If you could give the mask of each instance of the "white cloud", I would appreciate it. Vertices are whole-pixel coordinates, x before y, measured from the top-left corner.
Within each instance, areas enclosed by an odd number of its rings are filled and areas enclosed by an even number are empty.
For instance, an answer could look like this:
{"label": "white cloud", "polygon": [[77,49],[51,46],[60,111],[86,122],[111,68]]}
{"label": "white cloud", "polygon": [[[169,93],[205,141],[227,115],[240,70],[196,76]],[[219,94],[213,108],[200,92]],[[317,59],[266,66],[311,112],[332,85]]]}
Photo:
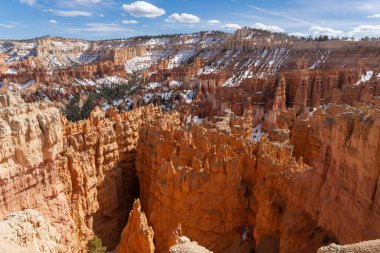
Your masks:
{"label": "white cloud", "polygon": [[340,30],[336,30],[332,28],[329,27],[313,26],[309,28],[309,32],[310,31],[315,35],[321,35],[336,36],[340,36],[344,34],[344,32]]}
{"label": "white cloud", "polygon": [[215,20],[210,20],[209,19],[208,24],[212,25],[216,25],[222,23],[218,20],[214,19]]}
{"label": "white cloud", "polygon": [[135,17],[156,18],[161,16],[165,14],[166,12],[165,10],[149,3],[144,1],[137,1],[130,4],[123,4],[122,9],[126,12]]}
{"label": "white cloud", "polygon": [[165,20],[168,22],[173,22],[188,23],[193,24],[198,23],[200,22],[200,18],[194,15],[186,13],[178,14],[179,13],[175,13],[171,15]]}
{"label": "white cloud", "polygon": [[265,30],[273,32],[285,32],[285,30],[280,27],[276,26],[265,25],[261,23],[257,23],[252,27],[258,29]]}
{"label": "white cloud", "polygon": [[121,23],[124,24],[138,24],[138,21],[134,20],[122,20]]}
{"label": "white cloud", "polygon": [[360,25],[356,27],[349,33],[352,34],[358,34],[371,36],[376,35],[377,37],[380,33],[380,25]]}
{"label": "white cloud", "polygon": [[380,18],[380,13],[376,14],[375,14],[367,16],[369,18]]}
{"label": "white cloud", "polygon": [[0,24],[0,28],[6,28],[9,29],[17,27],[16,26],[12,24]]}
{"label": "white cloud", "polygon": [[50,24],[57,24],[58,22],[56,20],[52,19],[48,21]]}
{"label": "white cloud", "polygon": [[85,27],[77,28],[69,28],[69,31],[74,32],[91,32],[107,34],[111,33],[120,32],[129,32],[133,31],[133,30],[123,27],[118,24],[114,23],[87,23],[86,22]]}
{"label": "white cloud", "polygon": [[242,27],[240,25],[236,24],[229,23],[229,24],[224,25],[223,28],[237,30],[237,29],[241,29]]}
{"label": "white cloud", "polygon": [[20,3],[30,5],[32,6],[36,4],[38,2],[35,0],[20,0]]}
{"label": "white cloud", "polygon": [[70,11],[57,10],[49,9],[50,12],[56,15],[66,17],[79,17],[77,16],[88,17],[93,15],[90,12],[74,10]]}

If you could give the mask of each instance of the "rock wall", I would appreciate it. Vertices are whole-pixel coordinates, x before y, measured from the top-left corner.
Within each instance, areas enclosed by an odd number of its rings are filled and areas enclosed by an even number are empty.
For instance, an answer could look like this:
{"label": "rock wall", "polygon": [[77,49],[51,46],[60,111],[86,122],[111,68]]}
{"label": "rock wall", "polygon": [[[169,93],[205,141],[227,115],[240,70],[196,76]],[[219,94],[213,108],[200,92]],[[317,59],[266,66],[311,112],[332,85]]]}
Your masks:
{"label": "rock wall", "polygon": [[[201,125],[189,124],[184,116],[177,113],[163,114],[160,109],[150,106],[139,108],[127,113],[120,113],[114,108],[109,110],[106,118],[102,111],[96,109],[87,120],[75,123],[68,122],[50,102],[25,104],[17,95],[9,93],[0,96],[0,221],[10,214],[28,209],[37,210],[55,230],[58,238],[57,252],[83,252],[87,241],[96,233],[111,250],[116,247],[135,198],[140,196],[142,209],[156,234],[154,244],[157,252],[167,252],[173,245],[173,233],[180,223],[185,235],[214,252],[249,252],[253,250],[259,253],[316,252],[319,247],[333,242],[346,244],[380,238],[380,194],[378,190],[380,182],[380,168],[376,159],[380,154],[380,113],[375,105],[352,107],[345,105],[331,105],[324,111],[321,107],[310,113],[304,112],[297,118],[295,109],[285,110],[284,91],[287,85],[283,82],[276,90],[271,109],[278,111],[272,128],[277,128],[277,141],[264,138],[259,142],[252,141],[253,111],[248,106],[245,119],[234,116],[222,117],[211,117]],[[194,245],[187,241],[183,247]],[[124,233],[124,239],[132,235]]]}
{"label": "rock wall", "polygon": [[[237,87],[221,87],[218,76],[214,76],[206,81],[201,80],[198,88],[197,101],[200,105],[197,112],[201,115],[208,116],[223,115],[225,109],[230,109],[236,116],[243,116],[248,106],[254,106],[262,108],[267,112],[271,110],[280,110],[286,107],[294,107],[300,112],[304,111],[309,107],[317,107],[331,103],[341,104],[344,103],[354,106],[359,102],[368,102],[367,97],[373,98],[380,95],[380,81],[374,78],[366,82],[357,82],[366,73],[356,69],[336,69],[335,71],[329,70],[299,70],[285,71],[275,77],[265,78],[251,78],[243,80]],[[281,106],[278,105],[279,101]]]}
{"label": "rock wall", "polygon": [[[167,252],[167,241],[177,224],[181,223],[184,234],[215,252],[247,252],[252,249],[258,252],[316,252],[319,247],[332,242],[349,243],[378,238],[380,234],[378,227],[380,195],[377,190],[379,182],[379,168],[376,158],[379,154],[380,114],[375,108],[365,107],[359,109],[346,106],[331,106],[326,112],[321,110],[314,113],[310,118],[298,119],[294,126],[289,122],[291,141],[295,148],[287,142],[282,143],[266,141],[256,144],[249,140],[219,131],[198,126],[194,126],[185,131],[174,118],[162,119],[142,129],[137,149],[136,167],[140,181],[140,197],[143,209],[156,234],[162,236],[156,238],[156,249],[160,252]],[[296,131],[298,124],[302,124],[302,128],[307,129],[305,136]],[[314,145],[309,148],[312,139]],[[300,154],[305,157],[305,164]]]}
{"label": "rock wall", "polygon": [[125,72],[124,67],[120,65],[114,65],[113,62],[105,60],[104,61],[100,61],[94,64],[85,65],[81,65],[73,67],[50,70],[43,66],[40,60],[30,58],[22,62],[18,62],[8,66],[18,70],[19,70],[17,74],[4,74],[0,76],[0,81],[7,85],[11,82],[21,84],[25,83],[33,79],[37,83],[43,83],[48,85],[53,83],[66,84],[72,82],[75,78],[83,80],[84,79],[92,79],[97,76],[100,77],[116,75],[120,77],[126,77],[127,75]]}
{"label": "rock wall", "polygon": [[33,209],[38,211],[48,219],[55,228],[61,239],[58,248],[58,252],[82,252],[87,241],[93,236],[94,232],[101,237],[110,250],[117,246],[121,231],[127,219],[127,215],[132,206],[134,198],[138,197],[138,181],[134,166],[134,154],[140,126],[149,122],[162,113],[159,109],[152,107],[141,108],[131,113],[118,114],[110,112],[108,120],[100,110],[93,112],[88,120],[75,123],[68,123],[62,116],[58,109],[47,103],[38,103],[26,104],[16,95],[9,93],[0,96],[0,151],[0,190],[1,194],[0,203],[0,220],[11,213],[26,209]]}

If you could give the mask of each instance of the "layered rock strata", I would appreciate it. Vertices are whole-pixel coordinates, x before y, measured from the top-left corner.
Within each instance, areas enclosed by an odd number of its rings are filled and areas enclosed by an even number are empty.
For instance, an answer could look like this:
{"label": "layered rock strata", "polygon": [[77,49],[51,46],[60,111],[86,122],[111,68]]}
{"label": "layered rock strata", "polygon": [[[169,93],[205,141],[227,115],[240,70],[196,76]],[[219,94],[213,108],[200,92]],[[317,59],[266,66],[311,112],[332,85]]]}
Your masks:
{"label": "layered rock strata", "polygon": [[26,209],[32,209],[36,210],[46,217],[56,229],[60,239],[57,252],[82,252],[88,240],[93,236],[94,232],[101,237],[110,250],[117,246],[121,231],[127,220],[127,215],[132,206],[134,198],[138,197],[138,181],[134,166],[134,154],[140,126],[147,123],[162,113],[159,109],[152,107],[145,107],[130,113],[109,115],[107,120],[101,111],[95,111],[88,120],[75,123],[68,122],[52,104],[39,102],[25,105],[18,95],[9,93],[0,96],[0,151],[0,190],[1,194],[0,203],[0,220],[5,218],[8,214]]}
{"label": "layered rock strata", "polygon": [[[284,92],[286,85],[282,80],[270,108],[276,112],[269,137],[252,142],[252,128],[255,124],[253,107],[248,107],[244,119],[234,116],[212,117],[200,125],[187,123],[186,115],[176,113],[163,114],[160,109],[152,106],[139,108],[127,113],[120,113],[114,108],[109,110],[106,118],[102,111],[96,109],[87,120],[75,123],[69,123],[51,103],[36,103],[26,104],[16,95],[8,93],[0,97],[0,221],[10,214],[28,209],[37,210],[55,230],[53,238],[60,238],[54,252],[83,252],[87,241],[95,234],[101,237],[110,250],[116,247],[135,198],[141,197],[141,209],[137,203],[131,214],[131,227],[143,229],[150,239],[139,245],[148,245],[147,249],[152,250],[152,232],[147,224],[151,225],[155,234],[154,246],[157,252],[168,252],[173,246],[183,250],[197,248],[185,238],[180,242],[180,233],[175,232],[180,224],[185,235],[213,252],[249,252],[254,250],[259,253],[316,252],[319,247],[332,243],[348,244],[380,238],[380,199],[379,186],[380,168],[376,159],[380,154],[380,115],[377,105],[352,107],[345,105],[333,105],[297,115],[298,111],[293,109],[285,110]],[[124,232],[122,239],[129,240],[134,233]],[[8,243],[24,247],[21,242],[13,241]],[[142,211],[146,214],[147,222],[143,219]]]}
{"label": "layered rock strata", "polygon": [[[378,238],[380,234],[378,228],[380,195],[377,190],[379,182],[379,167],[376,159],[380,150],[380,118],[379,111],[372,107],[353,108],[348,106],[330,106],[326,112],[320,109],[311,115],[283,125],[290,130],[290,142],[281,143],[266,141],[256,144],[244,138],[237,138],[223,132],[198,126],[185,130],[180,126],[178,121],[163,119],[142,129],[138,143],[136,164],[140,183],[140,195],[142,206],[156,234],[161,235],[155,239],[158,252],[167,252],[166,242],[176,224],[181,223],[184,234],[215,252],[245,252],[252,249],[258,252],[316,252],[319,247],[330,242],[349,243]],[[298,124],[302,124],[305,134],[298,130]],[[338,216],[335,210],[340,210]]]}

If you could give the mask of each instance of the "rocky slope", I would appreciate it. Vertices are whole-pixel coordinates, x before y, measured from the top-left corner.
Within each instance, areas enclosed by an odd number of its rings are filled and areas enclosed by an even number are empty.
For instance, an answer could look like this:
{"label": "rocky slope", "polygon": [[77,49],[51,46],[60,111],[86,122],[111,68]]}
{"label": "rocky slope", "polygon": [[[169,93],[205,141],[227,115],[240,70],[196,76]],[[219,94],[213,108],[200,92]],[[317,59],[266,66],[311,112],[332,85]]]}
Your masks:
{"label": "rocky slope", "polygon": [[[326,111],[319,110],[309,118],[297,118],[290,129],[291,143],[283,143],[263,141],[257,144],[242,138],[197,126],[184,131],[176,121],[162,120],[143,129],[137,149],[137,171],[140,183],[142,205],[154,230],[162,238],[156,238],[158,252],[166,252],[166,240],[177,223],[181,223],[184,233],[215,252],[246,252],[250,249],[254,249],[258,252],[315,252],[322,244],[334,241],[346,243],[377,238],[379,234],[379,192],[377,191],[379,182],[379,168],[376,158],[379,153],[379,111],[368,108],[357,109],[345,106],[332,106]],[[305,163],[297,155],[293,156],[293,146],[305,152],[304,157],[311,162]],[[298,124],[302,124],[304,132],[297,132]],[[339,216],[335,211],[340,210]]]}
{"label": "rocky slope", "polygon": [[[34,41],[0,42],[0,221],[0,251],[36,252],[85,252],[86,244],[94,235],[99,236],[108,248],[119,252],[256,252],[260,253],[315,252],[321,247],[332,243],[351,244],[380,238],[380,168],[377,158],[380,154],[380,70],[377,65],[379,42],[306,41],[282,35],[243,29],[233,34],[206,33],[155,38],[133,38],[128,40],[91,42],[56,38],[42,38]],[[90,94],[98,94],[103,87],[126,84],[137,70],[141,70],[141,82],[133,93],[119,99],[97,98],[98,107],[94,109],[88,119],[74,123],[67,120],[60,110],[73,95],[84,99]],[[339,247],[334,244],[319,250],[351,250],[350,246]]]}
{"label": "rocky slope", "polygon": [[379,239],[374,241],[368,241],[350,245],[338,246],[340,245],[333,244],[319,249],[317,253],[368,253],[375,253],[380,251],[380,243]]}
{"label": "rocky slope", "polygon": [[[346,105],[329,107],[295,117],[295,110],[280,110],[284,101],[276,98],[274,124],[267,126],[272,131],[255,138],[257,127],[253,130],[254,114],[242,118],[231,115],[227,117],[211,117],[200,124],[190,122],[179,113],[164,114],[155,106],[142,107],[127,113],[118,113],[116,109],[109,109],[107,119],[100,110],[95,110],[88,120],[70,124],[52,104],[39,102],[26,105],[17,95],[7,93],[0,97],[1,108],[1,218],[24,209],[35,209],[53,226],[60,241],[57,246],[57,252],[81,252],[93,234],[99,235],[111,250],[116,246],[135,197],[140,196],[142,207],[155,234],[154,244],[157,252],[167,252],[173,245],[173,233],[181,223],[183,234],[214,252],[307,252],[315,252],[319,247],[331,242],[348,243],[379,238],[379,216],[379,168],[376,158],[379,154],[380,117],[378,108],[372,105],[354,108]],[[185,244],[172,249],[190,249],[196,246],[184,239]],[[139,217],[138,203],[130,217]],[[127,226],[122,237],[128,239],[131,235]],[[286,137],[279,138],[281,131]],[[337,217],[335,210],[341,210]]]}
{"label": "rocky slope", "polygon": [[58,246],[60,238],[55,229],[41,214],[34,210],[25,210],[20,212],[16,212],[9,215],[4,220],[0,222],[0,251],[4,253],[21,252],[21,253],[25,252],[35,253],[39,252],[50,253],[58,253]]}
{"label": "rocky slope", "polygon": [[205,111],[194,111],[199,114],[210,114],[221,113],[225,107],[241,115],[246,103],[265,104],[272,99],[276,88],[284,76],[286,80],[287,105],[305,104],[312,107],[334,101],[351,104],[358,101],[363,101],[365,97],[375,98],[380,96],[379,80],[380,70],[377,64],[379,57],[378,53],[379,41],[331,41],[323,42],[302,40],[294,37],[274,34],[258,30],[241,29],[234,34],[206,33],[187,35],[160,37],[144,37],[121,40],[92,42],[72,39],[54,38],[41,38],[31,41],[6,41],[0,43],[0,57],[3,62],[0,67],[0,91],[10,89],[19,90],[28,94],[38,91],[43,98],[62,102],[70,96],[98,89],[100,79],[113,76],[126,78],[135,71],[142,71],[145,87],[158,87],[152,90],[147,89],[129,98],[137,104],[153,102],[155,97],[162,98],[161,102],[170,104],[175,107],[171,100],[175,100],[176,89],[171,88],[177,84],[186,101],[196,103],[195,96],[188,91],[198,93],[197,100],[203,99],[199,107],[205,107]]}
{"label": "rocky slope", "polygon": [[19,96],[8,93],[0,96],[0,103],[2,107],[0,111],[1,118],[0,145],[1,151],[0,176],[1,202],[0,219],[4,218],[10,213],[26,209],[35,209],[47,218],[56,229],[60,237],[59,252],[79,252],[95,231],[111,249],[117,245],[120,233],[125,223],[134,198],[138,196],[138,182],[134,167],[134,153],[140,125],[145,124],[161,113],[158,109],[147,107],[137,110],[132,113],[110,116],[112,120],[105,119],[104,114],[100,111],[95,111],[88,120],[77,123],[69,123],[53,105],[44,103],[25,104]]}

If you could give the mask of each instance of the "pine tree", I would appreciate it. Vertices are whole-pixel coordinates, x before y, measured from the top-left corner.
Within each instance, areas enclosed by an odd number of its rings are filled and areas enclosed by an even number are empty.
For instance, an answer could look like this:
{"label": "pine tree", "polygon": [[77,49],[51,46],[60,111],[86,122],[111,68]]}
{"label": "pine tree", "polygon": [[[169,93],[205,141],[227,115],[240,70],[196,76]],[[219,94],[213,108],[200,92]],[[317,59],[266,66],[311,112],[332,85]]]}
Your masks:
{"label": "pine tree", "polygon": [[94,236],[87,244],[87,252],[90,253],[105,253],[107,249],[107,247],[104,247],[100,238],[96,236]]}
{"label": "pine tree", "polygon": [[85,119],[88,118],[91,112],[93,105],[94,99],[95,101],[95,96],[94,94],[90,94],[86,100],[83,104],[83,105],[81,109],[81,119]]}
{"label": "pine tree", "polygon": [[71,98],[69,103],[66,107],[66,109],[64,113],[67,119],[73,122],[79,121],[81,118],[81,109],[79,105],[78,100],[74,97],[75,98]]}

